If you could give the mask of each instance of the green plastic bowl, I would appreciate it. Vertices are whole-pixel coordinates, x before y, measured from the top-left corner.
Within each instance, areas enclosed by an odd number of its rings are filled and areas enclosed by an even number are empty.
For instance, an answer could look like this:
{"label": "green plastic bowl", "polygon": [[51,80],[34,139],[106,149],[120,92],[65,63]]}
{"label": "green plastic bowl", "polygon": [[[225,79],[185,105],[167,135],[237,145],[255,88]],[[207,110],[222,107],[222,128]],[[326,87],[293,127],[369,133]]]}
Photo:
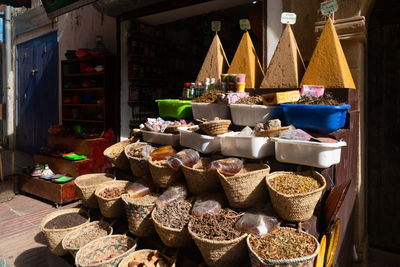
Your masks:
{"label": "green plastic bowl", "polygon": [[162,99],[158,100],[154,100],[158,103],[159,113],[160,117],[166,118],[183,119],[191,118],[192,116],[192,108],[190,104],[191,102],[192,101],[188,100],[166,99]]}

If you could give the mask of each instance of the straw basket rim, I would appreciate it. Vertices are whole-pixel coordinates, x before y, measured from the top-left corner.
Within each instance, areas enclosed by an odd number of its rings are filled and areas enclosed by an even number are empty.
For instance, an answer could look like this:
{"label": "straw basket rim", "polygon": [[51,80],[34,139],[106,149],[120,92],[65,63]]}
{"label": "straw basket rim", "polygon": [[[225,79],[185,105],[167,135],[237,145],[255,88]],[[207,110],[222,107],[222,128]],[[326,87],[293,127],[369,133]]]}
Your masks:
{"label": "straw basket rim", "polygon": [[125,154],[128,159],[133,159],[141,161],[146,161],[146,159],[144,158],[135,157],[131,156],[127,153],[127,148],[132,146],[141,145],[148,145],[148,143],[146,142],[133,142],[135,143],[131,143],[126,146],[125,145],[124,152]]}
{"label": "straw basket rim", "polygon": [[[92,186],[94,185],[83,185],[79,183],[83,181],[84,180],[86,180],[93,177],[93,176],[97,177],[98,176],[104,176],[111,179],[110,181],[114,178],[107,176],[107,173],[91,173],[89,174],[84,174],[77,177],[74,180],[75,185],[81,188],[93,187]],[[97,184],[100,185],[101,183]]]}
{"label": "straw basket rim", "polygon": [[276,190],[271,186],[270,181],[271,180],[277,176],[281,174],[294,174],[301,175],[305,176],[304,173],[308,173],[307,171],[305,172],[301,172],[281,171],[273,172],[268,175],[265,179],[268,188],[278,195],[287,198],[302,197],[311,195],[320,192],[325,189],[326,185],[326,181],[324,177],[321,174],[314,170],[312,170],[311,173],[313,178],[320,182],[322,182],[322,185],[318,188],[312,191],[304,193],[290,194],[288,194],[282,193]]}
{"label": "straw basket rim", "polygon": [[[279,136],[280,132],[288,130],[292,127],[290,126],[283,126],[278,128],[266,130],[262,130],[254,133],[256,137],[274,137]],[[279,135],[276,135],[277,134]]]}
{"label": "straw basket rim", "polygon": [[[106,182],[99,184],[95,191],[95,196],[103,200],[107,201],[116,200],[120,198],[121,196],[116,197],[112,198],[105,198],[100,195],[100,191],[101,193],[105,188],[105,186],[110,185],[108,184],[112,185],[116,183],[121,185],[124,184],[124,188],[125,188],[131,183],[130,181],[122,180],[115,180],[114,178],[114,180]],[[112,187],[117,187],[115,186],[109,186]]]}
{"label": "straw basket rim", "polygon": [[[42,220],[40,226],[40,230],[43,232],[63,232],[67,230],[70,231],[77,229],[89,223],[90,221],[90,215],[88,211],[86,209],[82,208],[71,208],[67,209],[57,210],[46,215]],[[87,216],[87,220],[83,223],[73,227],[57,229],[53,229],[45,228],[45,225],[51,220],[61,215],[69,213],[78,213],[80,212],[84,212]]]}
{"label": "straw basket rim", "polygon": [[150,164],[154,167],[162,169],[167,168],[172,170],[167,164],[165,165],[156,165],[155,162],[158,161],[163,161],[161,160],[154,160],[150,157],[148,160],[149,164]]}
{"label": "straw basket rim", "polygon": [[[103,223],[107,224],[107,232],[106,236],[112,235],[113,231],[113,228],[111,224],[107,222],[103,221],[93,221],[80,227],[70,232],[65,235],[62,241],[62,245],[63,249],[68,250],[78,250],[81,248],[73,247],[69,247],[66,243],[67,238],[74,234],[79,230],[81,230],[81,228],[88,227],[92,225]],[[96,240],[95,238],[94,240]]]}
{"label": "straw basket rim", "polygon": [[101,240],[109,238],[110,239],[125,238],[128,240],[132,240],[133,244],[131,248],[130,248],[125,252],[121,254],[116,257],[110,258],[109,260],[102,262],[94,264],[87,266],[93,267],[97,266],[101,266],[108,263],[113,261],[121,257],[124,257],[124,254],[129,254],[132,252],[136,250],[137,244],[138,239],[136,237],[135,239],[124,234],[116,234],[114,235],[108,235],[97,239],[92,241],[80,248],[76,255],[75,260],[75,264],[76,266],[80,266],[77,261],[78,261],[80,254],[82,254],[84,250],[88,248],[96,242],[100,242]]}
{"label": "straw basket rim", "polygon": [[193,171],[201,173],[206,172],[208,171],[205,169],[194,168],[194,166],[195,166],[201,161],[208,161],[206,162],[210,163],[213,161],[209,158],[204,157],[200,157],[197,163],[195,164],[191,167],[184,165],[181,166],[181,167],[190,171]]}
{"label": "straw basket rim", "polygon": [[203,122],[199,125],[219,124],[230,123],[231,123],[231,120],[227,119],[222,119],[224,120],[215,120]]}
{"label": "straw basket rim", "polygon": [[[228,182],[234,180],[245,178],[245,176],[252,174],[253,175],[264,172],[268,170],[270,171],[270,167],[268,164],[262,163],[248,163],[243,166],[243,168],[248,167],[263,166],[264,168],[259,169],[251,171],[249,171],[245,173],[240,173],[240,172],[232,176],[226,176],[219,171],[221,170],[217,170],[217,173],[220,175],[218,176]],[[266,176],[267,178],[269,174],[266,174]]]}
{"label": "straw basket rim", "polygon": [[[302,230],[300,230],[300,232],[308,236],[312,237],[312,238],[316,245],[315,251],[310,255],[307,256],[290,259],[281,259],[277,260],[269,259],[265,259],[260,256],[255,252],[254,251],[249,242],[250,238],[253,235],[249,234],[246,239],[247,246],[248,248],[255,257],[261,262],[265,264],[289,264],[302,262],[311,260],[315,258],[318,255],[319,251],[320,245],[317,239],[312,235]],[[299,231],[297,229],[289,227],[279,227],[279,229],[286,229],[295,231]]]}
{"label": "straw basket rim", "polygon": [[[124,140],[113,144],[109,146],[103,151],[103,155],[108,159],[114,162],[115,161],[115,157],[119,157],[117,155],[113,157],[109,156],[108,153],[113,147],[118,146],[123,146],[123,145],[132,143],[132,140],[130,139],[126,139],[128,140]],[[121,151],[122,152],[118,154],[120,154],[123,152]]]}
{"label": "straw basket rim", "polygon": [[179,233],[184,230],[185,227],[188,227],[188,223],[183,227],[181,228],[183,229],[178,229],[165,226],[160,223],[155,219],[154,215],[157,207],[156,207],[152,210],[151,214],[151,218],[154,223],[159,227],[170,231],[173,232]]}
{"label": "straw basket rim", "polygon": [[[149,207],[157,205],[155,203],[155,202],[147,204],[140,204],[133,202],[136,200],[134,199],[139,199],[143,197],[148,196],[146,195],[141,197],[135,198],[131,198],[129,196],[129,194],[123,194],[120,196],[122,201],[127,205],[132,205],[136,207],[142,206],[145,207]],[[150,195],[159,196],[161,195],[151,192],[153,193],[147,194]],[[130,198],[130,199],[129,202],[126,199],[126,198]]]}
{"label": "straw basket rim", "polygon": [[195,233],[191,230],[192,222],[192,220],[190,220],[188,224],[188,230],[190,235],[195,239],[195,238],[203,242],[210,243],[210,244],[227,245],[239,242],[243,239],[247,237],[248,233],[244,233],[238,237],[234,239],[228,240],[213,240],[205,238],[200,237]]}

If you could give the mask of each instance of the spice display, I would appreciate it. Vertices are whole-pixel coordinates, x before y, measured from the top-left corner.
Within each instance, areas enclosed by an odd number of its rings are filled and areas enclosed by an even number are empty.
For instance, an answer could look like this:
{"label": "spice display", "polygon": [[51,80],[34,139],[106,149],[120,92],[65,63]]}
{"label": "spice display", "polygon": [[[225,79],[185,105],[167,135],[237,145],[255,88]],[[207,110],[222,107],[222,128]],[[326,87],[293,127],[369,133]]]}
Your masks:
{"label": "spice display", "polygon": [[190,202],[186,200],[182,199],[178,199],[169,204],[161,209],[157,208],[154,217],[159,223],[166,227],[177,229],[182,229],[189,221],[191,217],[190,212],[192,206]]}
{"label": "spice display", "polygon": [[159,251],[155,250],[155,251],[150,253],[147,255],[140,255],[134,256],[133,260],[128,263],[128,267],[170,267],[171,265],[164,258]]}
{"label": "spice display", "polygon": [[193,206],[192,212],[191,213],[192,215],[200,217],[210,213],[216,213],[221,210],[223,205],[225,201],[225,197],[223,194],[217,193],[205,193],[199,196],[198,196]]}
{"label": "spice display", "polygon": [[248,96],[250,97],[245,97],[238,100],[235,104],[243,104],[258,105],[262,105],[263,103],[262,97],[260,96]]}
{"label": "spice display", "polygon": [[212,91],[206,94],[201,95],[201,96],[196,98],[192,100],[192,102],[207,103],[215,103],[218,99],[218,94],[224,93],[221,91],[215,90],[217,91]]}
{"label": "spice display", "polygon": [[207,170],[210,172],[215,172],[218,170],[223,174],[227,176],[231,176],[234,175],[239,172],[243,167],[243,161],[240,160],[236,158],[225,158],[227,159],[223,159],[212,161],[209,166]]}
{"label": "spice display", "polygon": [[149,177],[146,176],[141,178],[134,183],[129,184],[126,188],[126,192],[127,192],[130,198],[136,198],[144,196],[150,193],[155,187],[153,180]]}
{"label": "spice display", "polygon": [[174,128],[176,129],[177,126],[192,126],[193,124],[192,122],[188,123],[184,120],[176,121],[166,121],[159,117],[157,118],[147,118],[147,120],[143,125],[146,130],[154,132],[174,132]]}
{"label": "spice display", "polygon": [[277,191],[281,193],[291,195],[296,194],[300,194],[314,191],[322,186],[319,181],[318,181],[312,177],[295,174],[285,174],[274,178],[270,181],[270,185]]}
{"label": "spice display", "polygon": [[191,231],[201,238],[206,238],[206,239],[223,241],[224,240],[231,240],[237,238],[241,235],[240,231],[236,230],[235,227],[236,222],[240,219],[241,215],[230,209],[225,209],[217,213],[207,214],[201,217],[193,217],[191,223]]}
{"label": "spice display", "polygon": [[157,161],[165,160],[171,156],[175,155],[177,153],[175,149],[171,146],[164,146],[154,150],[150,155],[151,159]]}
{"label": "spice display", "polygon": [[185,149],[168,158],[167,162],[170,167],[171,168],[176,171],[179,170],[182,165],[189,167],[191,167],[199,161],[200,156],[198,152],[192,149]]}
{"label": "spice display", "polygon": [[99,238],[104,236],[107,235],[107,228],[105,224],[99,223],[98,227],[92,227],[88,229],[87,229],[78,236],[75,238],[70,240],[67,244],[68,247],[73,248],[78,248],[82,247],[92,241]]}
{"label": "spice display", "polygon": [[142,144],[138,145],[132,145],[127,148],[127,152],[126,150],[128,156],[139,158],[142,158],[142,151],[146,144]]}
{"label": "spice display", "polygon": [[104,198],[109,199],[118,197],[125,193],[126,193],[125,189],[113,187],[108,187],[110,188],[106,188],[101,192],[98,194]]}
{"label": "spice display", "polygon": [[278,260],[287,259],[291,259],[308,256],[314,253],[317,245],[314,239],[310,236],[304,233],[289,229],[280,228],[259,238],[252,236],[250,239],[250,244],[254,252],[261,257],[265,259]]}
{"label": "spice display", "polygon": [[79,213],[68,213],[57,216],[45,224],[44,228],[51,229],[62,229],[74,227],[82,224],[86,222],[88,219],[87,217]]}
{"label": "spice display", "polygon": [[157,207],[161,209],[168,205],[172,202],[178,199],[185,199],[189,193],[188,190],[184,184],[179,183],[168,187],[168,189],[163,192],[156,202]]}
{"label": "spice display", "polygon": [[307,95],[302,96],[297,102],[293,102],[292,104],[304,104],[323,105],[329,105],[340,106],[345,104],[346,103],[341,103],[335,99],[334,99],[333,95],[329,93],[325,93],[324,95],[319,97],[315,96]]}

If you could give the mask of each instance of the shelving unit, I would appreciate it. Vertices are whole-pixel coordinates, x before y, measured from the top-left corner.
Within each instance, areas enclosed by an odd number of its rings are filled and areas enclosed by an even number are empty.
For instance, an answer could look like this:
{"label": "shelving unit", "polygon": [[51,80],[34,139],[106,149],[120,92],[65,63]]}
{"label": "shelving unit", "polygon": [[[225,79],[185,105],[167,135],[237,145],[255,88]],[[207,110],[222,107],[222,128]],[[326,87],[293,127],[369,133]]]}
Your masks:
{"label": "shelving unit", "polygon": [[153,27],[151,31],[146,32],[142,31],[141,25],[137,24],[135,30],[130,31],[128,39],[128,66],[129,94],[128,104],[132,107],[132,118],[130,124],[131,129],[137,126],[149,117],[156,117],[158,113],[158,109],[155,100],[162,98],[167,84],[166,75],[166,70],[164,57],[165,45],[163,40],[162,33]]}
{"label": "shelving unit", "polygon": [[[72,127],[78,124],[88,131],[100,133],[110,128],[115,131],[118,130],[117,116],[115,110],[115,97],[112,91],[114,63],[113,57],[109,55],[102,55],[98,56],[91,56],[61,61],[62,81],[62,117],[63,125]],[[102,64],[105,70],[98,72],[94,71],[90,72],[86,71],[86,67],[94,67]]]}

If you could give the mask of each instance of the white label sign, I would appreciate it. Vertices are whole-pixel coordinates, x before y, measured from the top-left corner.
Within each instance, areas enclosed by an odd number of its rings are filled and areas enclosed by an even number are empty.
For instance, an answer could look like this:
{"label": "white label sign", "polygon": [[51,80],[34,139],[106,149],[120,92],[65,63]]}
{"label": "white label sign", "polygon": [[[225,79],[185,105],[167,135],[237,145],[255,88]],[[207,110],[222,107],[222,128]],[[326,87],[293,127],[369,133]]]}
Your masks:
{"label": "white label sign", "polygon": [[296,14],[294,13],[283,12],[281,15],[281,23],[284,24],[290,24],[292,25],[296,23]]}
{"label": "white label sign", "polygon": [[250,30],[251,28],[250,23],[248,19],[240,19],[239,22],[241,31],[242,30]]}
{"label": "white label sign", "polygon": [[212,31],[216,32],[221,30],[221,21],[212,21],[211,24]]}
{"label": "white label sign", "polygon": [[322,15],[329,15],[327,14],[332,13],[338,11],[338,5],[336,0],[329,0],[322,2],[320,5],[320,7]]}

